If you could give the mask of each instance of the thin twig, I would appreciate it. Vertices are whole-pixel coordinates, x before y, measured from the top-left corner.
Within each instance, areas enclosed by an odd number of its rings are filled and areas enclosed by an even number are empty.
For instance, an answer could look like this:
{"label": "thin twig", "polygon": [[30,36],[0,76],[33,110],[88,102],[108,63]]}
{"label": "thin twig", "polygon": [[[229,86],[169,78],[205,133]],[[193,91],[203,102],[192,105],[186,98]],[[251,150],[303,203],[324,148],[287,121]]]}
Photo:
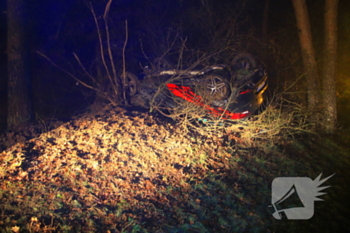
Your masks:
{"label": "thin twig", "polygon": [[118,93],[118,79],[116,70],[115,66],[112,52],[110,42],[110,38],[108,22],[108,16],[107,18],[110,8],[111,4],[113,0],[109,0],[107,4],[106,5],[104,14],[103,18],[104,18],[106,33],[106,38],[108,53],[110,63],[111,69],[112,67],[113,79],[113,90],[116,96]]}
{"label": "thin twig", "polygon": [[126,105],[127,103],[126,94],[125,85],[127,84],[126,81],[126,67],[125,52],[128,40],[128,22],[129,21],[125,20],[125,33],[126,37],[124,43],[122,52],[123,66],[123,96],[125,103]]}
{"label": "thin twig", "polygon": [[38,51],[36,51],[38,54],[45,58],[52,64],[59,69],[70,76],[75,80],[84,86],[93,90],[97,90],[95,88],[78,79],[77,77],[76,79],[76,76],[64,69],[59,66],[55,63],[49,58],[45,55]]}
{"label": "thin twig", "polygon": [[81,67],[86,75],[95,83],[97,83],[94,77],[92,77],[92,75],[88,72],[87,71],[83,64],[81,62],[78,56],[73,52],[73,56],[74,56],[78,63]]}
{"label": "thin twig", "polygon": [[104,53],[104,49],[103,44],[102,37],[98,22],[97,18],[91,3],[90,4],[90,10],[93,16],[95,23],[98,34],[99,43],[100,47],[100,53],[103,64],[106,71],[107,76],[109,79],[112,84],[113,82],[113,80],[111,78],[110,72],[108,68],[107,64],[105,60]]}

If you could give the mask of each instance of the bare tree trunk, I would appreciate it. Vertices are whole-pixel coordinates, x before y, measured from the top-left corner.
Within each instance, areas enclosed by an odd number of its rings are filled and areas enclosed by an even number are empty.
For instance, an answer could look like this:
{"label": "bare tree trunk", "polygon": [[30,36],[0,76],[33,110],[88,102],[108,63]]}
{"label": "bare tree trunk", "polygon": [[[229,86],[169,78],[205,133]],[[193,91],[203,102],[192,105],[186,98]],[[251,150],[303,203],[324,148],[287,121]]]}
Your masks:
{"label": "bare tree trunk", "polygon": [[335,129],[337,118],[336,93],[336,82],[337,54],[337,22],[338,0],[326,0],[325,11],[325,34],[323,63],[323,75],[322,79],[323,99],[322,97],[323,102],[324,120],[325,131],[329,133],[333,133]]}
{"label": "bare tree trunk", "polygon": [[311,33],[308,13],[306,4],[304,0],[292,0],[295,12],[300,42],[302,53],[304,68],[306,72],[308,107],[310,112],[314,112],[318,103],[318,90],[319,88],[318,81],[317,62],[316,64],[315,54],[312,42],[312,37]]}
{"label": "bare tree trunk", "polygon": [[7,0],[7,24],[8,22],[7,41],[8,67],[8,110],[7,123],[8,129],[22,124],[26,124],[31,118],[31,114],[30,87],[30,82],[28,61],[28,57],[26,53],[26,35],[25,31],[28,26],[26,28],[25,24],[28,20],[25,14],[26,8],[25,4],[26,0]]}

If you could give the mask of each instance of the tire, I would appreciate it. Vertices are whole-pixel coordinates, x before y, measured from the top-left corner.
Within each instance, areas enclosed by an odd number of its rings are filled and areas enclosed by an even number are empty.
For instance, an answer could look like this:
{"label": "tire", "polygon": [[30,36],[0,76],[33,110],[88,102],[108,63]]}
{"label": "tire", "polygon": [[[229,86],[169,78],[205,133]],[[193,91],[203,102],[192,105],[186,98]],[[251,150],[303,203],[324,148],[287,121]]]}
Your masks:
{"label": "tire", "polygon": [[255,57],[253,55],[246,53],[242,53],[237,55],[232,59],[232,60],[231,64],[238,69],[242,69],[247,70],[254,68],[257,66],[257,62]]}
{"label": "tire", "polygon": [[123,84],[123,87],[126,92],[127,95],[130,96],[134,96],[138,91],[139,86],[139,82],[137,76],[130,72],[125,72],[125,80],[122,73],[120,76],[120,78]]}

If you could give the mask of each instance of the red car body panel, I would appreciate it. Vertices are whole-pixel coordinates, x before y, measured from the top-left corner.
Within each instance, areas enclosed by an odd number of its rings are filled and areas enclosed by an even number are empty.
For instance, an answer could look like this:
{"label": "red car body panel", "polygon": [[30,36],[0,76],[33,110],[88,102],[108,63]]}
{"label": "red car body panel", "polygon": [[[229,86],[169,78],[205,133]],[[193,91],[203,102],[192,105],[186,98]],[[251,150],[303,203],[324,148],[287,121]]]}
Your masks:
{"label": "red car body panel", "polygon": [[201,96],[195,94],[190,87],[178,85],[172,83],[168,83],[167,86],[168,89],[174,96],[179,97],[185,100],[198,106],[202,107],[207,110],[210,114],[216,117],[220,117],[225,120],[229,119],[236,120],[242,119],[248,116],[250,111],[246,111],[242,113],[234,113],[220,107],[213,107],[205,103],[204,102]]}

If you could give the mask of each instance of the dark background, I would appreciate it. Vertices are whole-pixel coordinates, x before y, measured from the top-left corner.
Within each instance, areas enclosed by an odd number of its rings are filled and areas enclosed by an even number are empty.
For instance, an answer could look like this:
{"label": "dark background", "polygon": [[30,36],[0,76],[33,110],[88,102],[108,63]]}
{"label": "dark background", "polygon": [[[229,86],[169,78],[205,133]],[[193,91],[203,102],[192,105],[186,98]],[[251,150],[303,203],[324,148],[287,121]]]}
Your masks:
{"label": "dark background", "polygon": [[[186,48],[189,53],[200,50],[211,54],[229,34],[236,40],[232,44],[231,53],[248,52],[258,56],[267,66],[269,72],[270,92],[280,92],[296,79],[302,72],[300,49],[293,7],[290,0],[271,0],[268,16],[268,34],[264,36],[262,30],[264,1],[258,0],[234,1],[230,0],[209,1],[190,0],[186,1],[176,0],[169,1],[155,0],[113,0],[109,14],[108,23],[114,60],[119,73],[122,69],[122,50],[125,39],[125,21],[128,21],[128,42],[126,52],[127,70],[137,73],[142,71],[140,67],[144,65],[150,60],[162,55],[169,47],[169,42],[177,38],[173,52],[178,49],[182,39],[186,39]],[[76,81],[35,52],[40,51],[64,69],[70,72],[83,81],[89,82],[88,78],[77,63],[72,54],[73,52],[77,54],[86,68],[93,76],[97,76],[98,47],[99,43],[95,24],[87,1],[79,0],[74,1],[68,0],[54,1],[32,0],[27,2],[29,11],[27,23],[28,30],[27,48],[31,55],[30,64],[31,70],[33,113],[35,120],[43,120],[55,118],[68,118],[83,111],[94,102],[96,97],[94,92],[80,85],[76,85]],[[350,87],[349,67],[350,55],[350,1],[340,0],[339,11],[339,38],[338,75],[338,103],[340,126],[349,127],[348,123]],[[0,71],[0,131],[6,127],[6,85],[7,80],[6,63],[6,2],[1,0],[0,27]],[[309,0],[308,5],[314,44],[319,59],[322,53],[324,1]],[[305,101],[305,83],[301,80],[289,96],[300,102]],[[107,1],[93,0],[91,3],[99,20],[101,29],[103,34],[102,16]],[[216,63],[232,55],[227,52],[217,58]]]}

